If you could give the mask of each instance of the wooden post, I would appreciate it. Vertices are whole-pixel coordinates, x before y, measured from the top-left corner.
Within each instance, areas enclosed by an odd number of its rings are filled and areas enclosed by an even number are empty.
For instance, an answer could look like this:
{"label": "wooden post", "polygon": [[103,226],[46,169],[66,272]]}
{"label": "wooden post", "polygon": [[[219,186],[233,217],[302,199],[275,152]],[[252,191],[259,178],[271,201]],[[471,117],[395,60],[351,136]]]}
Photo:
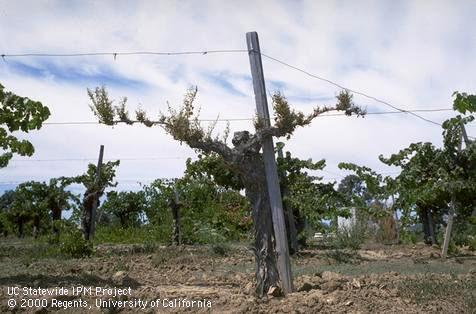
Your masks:
{"label": "wooden post", "polygon": [[[290,249],[292,254],[297,254],[298,250],[297,231],[292,207],[283,203],[283,207],[285,210],[287,221],[288,222],[286,225],[289,237],[289,243]],[[283,197],[289,195],[289,191],[286,185],[281,184],[281,191]],[[282,159],[284,158],[281,146],[278,150],[278,157]],[[285,171],[278,173],[283,181],[286,175],[287,175]]]}
{"label": "wooden post", "polygon": [[462,136],[464,140],[466,147],[468,147],[471,143],[471,142],[468,137],[465,129],[465,126],[463,122],[464,121],[460,121],[461,128],[462,132]]}
{"label": "wooden post", "polygon": [[397,212],[395,204],[395,198],[394,194],[391,195],[392,199],[392,210],[394,214],[395,223],[396,235],[397,239],[396,244],[400,244],[400,238],[399,221]]}
{"label": "wooden post", "polygon": [[[267,136],[262,139],[263,158],[265,169],[267,184],[271,207],[275,240],[275,248],[277,255],[277,266],[283,292],[286,294],[293,291],[291,268],[284,216],[276,162],[274,154],[274,146],[272,136]],[[246,36],[254,91],[258,117],[265,126],[270,126],[270,118],[268,108],[264,78],[258,36],[256,32],[248,32]]]}
{"label": "wooden post", "polygon": [[[95,199],[92,206],[91,219],[90,223],[89,240],[93,239],[95,233],[96,215],[98,204],[98,199]],[[100,145],[100,148],[98,162],[96,172],[96,182],[100,181],[101,170],[103,162],[104,149],[104,145]]]}

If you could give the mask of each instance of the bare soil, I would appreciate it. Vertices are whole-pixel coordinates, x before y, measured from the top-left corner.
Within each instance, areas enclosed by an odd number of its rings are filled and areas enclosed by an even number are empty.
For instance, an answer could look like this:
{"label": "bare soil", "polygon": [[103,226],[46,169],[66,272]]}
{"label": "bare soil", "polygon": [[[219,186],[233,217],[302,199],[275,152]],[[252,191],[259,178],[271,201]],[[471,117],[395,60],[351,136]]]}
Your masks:
{"label": "bare soil", "polygon": [[[358,251],[311,249],[303,251],[292,259],[295,291],[285,297],[268,296],[260,299],[254,296],[253,289],[254,269],[254,255],[244,246],[236,245],[219,250],[206,246],[162,247],[143,247],[136,245],[100,245],[92,258],[76,259],[41,257],[24,253],[33,248],[21,242],[0,242],[0,313],[17,312],[46,313],[52,312],[79,313],[91,312],[96,313],[175,313],[189,312],[214,313],[476,313],[476,255],[468,251],[442,262],[438,249],[421,244],[413,246],[370,246]],[[62,287],[70,289],[77,286],[92,287],[131,288],[131,295],[111,297],[94,295],[40,296],[8,295],[8,288],[17,287],[47,288]],[[111,304],[98,308],[95,304],[97,299],[131,301],[139,300],[148,301],[148,305],[143,309],[131,306],[123,307]],[[163,307],[163,299],[179,302],[184,299],[202,301],[202,307],[196,304],[192,307]],[[47,299],[47,306],[19,307],[21,299]],[[73,306],[68,309],[52,305],[52,298]],[[86,301],[91,308],[77,307],[79,300]],[[18,305],[10,308],[7,302],[13,298]],[[151,307],[151,302],[159,299],[158,305]]]}

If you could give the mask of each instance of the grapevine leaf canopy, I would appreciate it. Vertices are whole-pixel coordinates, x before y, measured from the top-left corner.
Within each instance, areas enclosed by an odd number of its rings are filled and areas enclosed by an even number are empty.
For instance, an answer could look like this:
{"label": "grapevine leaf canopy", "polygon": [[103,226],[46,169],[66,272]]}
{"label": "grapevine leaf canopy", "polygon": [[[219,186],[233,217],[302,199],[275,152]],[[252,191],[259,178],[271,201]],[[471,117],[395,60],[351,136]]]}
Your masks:
{"label": "grapevine leaf canopy", "polygon": [[4,152],[0,156],[0,168],[7,166],[14,153],[23,156],[31,156],[34,152],[34,147],[28,140],[20,140],[11,133],[18,131],[27,132],[31,130],[40,129],[43,123],[50,115],[49,109],[40,102],[31,100],[29,98],[16,95],[14,93],[5,91],[4,86],[0,84],[0,146]]}

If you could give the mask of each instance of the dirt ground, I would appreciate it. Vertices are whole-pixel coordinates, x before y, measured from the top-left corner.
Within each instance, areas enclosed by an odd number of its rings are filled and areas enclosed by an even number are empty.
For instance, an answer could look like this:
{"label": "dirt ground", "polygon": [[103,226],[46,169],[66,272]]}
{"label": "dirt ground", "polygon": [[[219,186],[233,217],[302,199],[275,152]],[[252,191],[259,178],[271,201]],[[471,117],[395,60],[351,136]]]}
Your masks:
{"label": "dirt ground", "polygon": [[[0,242],[0,313],[19,312],[42,313],[56,312],[75,313],[169,313],[173,312],[230,313],[476,313],[476,255],[466,252],[445,261],[441,260],[438,249],[421,244],[413,246],[369,246],[356,252],[337,250],[309,249],[292,258],[295,292],[283,298],[270,295],[260,300],[253,295],[254,259],[252,252],[242,245],[215,248],[206,246],[162,247],[143,247],[136,245],[100,245],[92,258],[82,259],[36,258],[25,252],[34,248],[18,242],[4,242]],[[54,287],[68,289],[67,293],[62,293]],[[115,292],[106,288],[116,288],[116,296],[110,296]],[[81,292],[76,287],[86,287]]]}

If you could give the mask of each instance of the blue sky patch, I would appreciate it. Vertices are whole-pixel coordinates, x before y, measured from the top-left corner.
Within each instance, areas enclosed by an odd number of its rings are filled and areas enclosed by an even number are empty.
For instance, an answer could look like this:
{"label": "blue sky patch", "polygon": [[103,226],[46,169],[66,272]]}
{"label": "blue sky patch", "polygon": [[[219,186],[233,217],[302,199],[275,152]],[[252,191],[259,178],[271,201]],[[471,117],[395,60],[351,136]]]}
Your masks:
{"label": "blue sky patch", "polygon": [[127,78],[119,75],[110,70],[99,67],[98,70],[90,73],[79,67],[65,66],[60,66],[56,64],[47,62],[41,63],[34,65],[16,61],[9,61],[6,65],[9,70],[21,75],[42,79],[51,79],[55,81],[77,84],[79,83],[83,84],[104,85],[129,88],[138,89],[142,89],[146,88],[148,84],[144,82]]}
{"label": "blue sky patch", "polygon": [[226,77],[228,75],[224,73],[214,74],[216,73],[209,73],[204,75],[206,79],[215,84],[226,91],[227,92],[237,96],[246,97],[247,95],[238,90],[234,87],[232,83],[229,82]]}

